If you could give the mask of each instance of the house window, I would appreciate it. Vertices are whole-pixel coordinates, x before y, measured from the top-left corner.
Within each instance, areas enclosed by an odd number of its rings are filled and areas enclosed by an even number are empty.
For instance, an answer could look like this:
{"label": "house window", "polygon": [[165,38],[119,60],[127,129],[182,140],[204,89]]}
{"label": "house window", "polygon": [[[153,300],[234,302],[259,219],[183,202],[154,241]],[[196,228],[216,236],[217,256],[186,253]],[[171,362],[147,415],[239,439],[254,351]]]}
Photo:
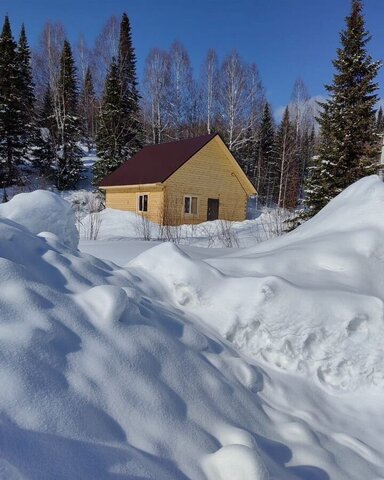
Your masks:
{"label": "house window", "polygon": [[185,197],[184,198],[184,213],[187,214],[197,215],[197,197],[191,196],[187,196]]}
{"label": "house window", "polygon": [[148,210],[148,195],[146,194],[144,195],[139,195],[138,198],[138,211],[141,212],[147,212]]}

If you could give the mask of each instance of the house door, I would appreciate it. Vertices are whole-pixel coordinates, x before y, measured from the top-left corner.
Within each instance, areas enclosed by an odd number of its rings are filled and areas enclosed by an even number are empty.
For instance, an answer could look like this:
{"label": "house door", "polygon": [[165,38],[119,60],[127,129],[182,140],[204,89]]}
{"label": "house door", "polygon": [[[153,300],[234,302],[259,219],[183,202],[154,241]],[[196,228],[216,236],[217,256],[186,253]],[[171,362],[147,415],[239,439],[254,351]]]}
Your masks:
{"label": "house door", "polygon": [[207,216],[207,220],[210,221],[217,220],[219,217],[219,200],[217,199],[213,199],[209,198],[208,201]]}

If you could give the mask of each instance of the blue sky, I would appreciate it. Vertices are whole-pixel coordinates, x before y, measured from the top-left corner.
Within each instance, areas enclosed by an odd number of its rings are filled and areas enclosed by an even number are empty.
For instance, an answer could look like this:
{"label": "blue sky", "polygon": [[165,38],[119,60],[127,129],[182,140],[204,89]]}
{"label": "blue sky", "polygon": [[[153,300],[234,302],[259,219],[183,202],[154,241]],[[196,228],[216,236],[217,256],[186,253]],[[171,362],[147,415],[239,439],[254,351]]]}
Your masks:
{"label": "blue sky", "polygon": [[[75,43],[82,32],[90,45],[109,16],[127,12],[132,23],[134,44],[138,61],[138,72],[141,76],[146,55],[152,47],[168,48],[175,39],[180,40],[189,51],[196,73],[209,47],[216,48],[221,59],[233,48],[237,49],[243,58],[258,65],[268,97],[276,111],[288,102],[294,81],[299,77],[304,80],[312,96],[324,95],[324,83],[331,82],[333,69],[331,63],[339,43],[339,32],[344,26],[344,19],[350,8],[350,0],[125,0],[0,0],[0,14],[9,13],[13,30],[18,31],[21,21],[25,22],[30,43],[34,46],[46,20],[60,21],[64,24],[70,40]],[[376,60],[384,57],[384,0],[365,0],[365,8],[367,27],[373,36],[368,50]],[[379,77],[380,86],[384,79],[384,71]]]}

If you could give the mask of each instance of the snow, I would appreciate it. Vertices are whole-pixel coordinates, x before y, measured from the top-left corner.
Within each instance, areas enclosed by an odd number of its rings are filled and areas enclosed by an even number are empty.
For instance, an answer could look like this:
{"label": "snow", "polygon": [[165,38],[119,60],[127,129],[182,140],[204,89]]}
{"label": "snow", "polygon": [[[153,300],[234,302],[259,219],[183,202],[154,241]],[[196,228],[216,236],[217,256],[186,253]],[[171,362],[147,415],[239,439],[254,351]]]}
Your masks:
{"label": "snow", "polygon": [[[115,264],[77,250],[56,232],[47,233],[49,222],[40,230],[44,218],[49,218],[53,202],[40,203],[40,193],[14,197],[14,206],[1,207],[0,230],[0,479],[77,479],[230,480],[378,480],[384,478],[383,365],[383,282],[384,186],[377,177],[368,177],[347,189],[312,220],[286,236],[242,249],[204,249],[193,246],[111,239],[80,243],[104,258],[113,256]],[[18,212],[28,209],[37,229],[24,224],[29,216]],[[57,199],[62,206],[61,218],[68,205]],[[39,207],[29,208],[39,198]]]}
{"label": "snow", "polygon": [[77,248],[79,240],[79,234],[75,225],[75,216],[70,204],[55,194],[51,192],[43,190],[37,190],[30,193],[21,193],[15,196],[8,202],[0,205],[0,217],[5,217],[23,226],[33,233],[38,234],[42,232],[49,232],[55,235],[66,245],[72,248]]}
{"label": "snow", "polygon": [[[194,225],[182,225],[175,227],[163,227],[139,216],[132,212],[107,208],[97,213],[100,226],[96,239],[101,241],[127,239],[131,240],[144,239],[155,241],[169,240],[179,244],[198,247],[221,248],[231,248],[246,247],[273,237],[282,233],[283,221],[289,219],[289,212],[282,210],[274,210],[264,209],[257,219],[240,222],[233,222],[221,220],[212,221]],[[89,234],[95,221],[95,216],[91,214],[83,215],[79,224],[80,238],[84,240],[89,240]],[[70,199],[71,203],[79,203],[90,204],[90,194],[72,195]]]}
{"label": "snow", "polygon": [[384,351],[381,340],[384,336],[383,309],[384,293],[384,275],[383,271],[384,251],[382,240],[384,232],[384,219],[380,213],[384,206],[384,191],[382,182],[375,176],[358,183],[331,202],[318,216],[290,234],[247,249],[199,262],[189,257],[173,245],[165,244],[145,252],[133,260],[128,267],[147,271],[153,289],[159,284],[172,302],[195,314],[247,355],[282,369],[306,375],[330,390],[340,392],[370,387],[382,389],[384,385]]}

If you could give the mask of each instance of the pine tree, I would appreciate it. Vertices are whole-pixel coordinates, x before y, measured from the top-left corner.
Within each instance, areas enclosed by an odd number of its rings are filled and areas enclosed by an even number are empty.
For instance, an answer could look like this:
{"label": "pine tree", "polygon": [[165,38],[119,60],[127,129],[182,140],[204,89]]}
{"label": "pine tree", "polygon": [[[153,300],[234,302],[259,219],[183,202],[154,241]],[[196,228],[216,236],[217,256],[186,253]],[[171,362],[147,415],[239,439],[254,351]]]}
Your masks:
{"label": "pine tree", "polygon": [[143,129],[140,117],[139,95],[137,86],[136,61],[136,57],[132,41],[132,36],[130,22],[125,12],[122,17],[120,28],[119,45],[118,57],[117,61],[120,79],[121,91],[121,105],[123,120],[123,151],[125,155],[124,160],[131,157],[142,148]]}
{"label": "pine tree", "polygon": [[58,84],[58,111],[56,114],[57,122],[58,142],[60,146],[60,151],[58,152],[55,176],[55,181],[56,185],[59,190],[68,189],[74,186],[80,178],[82,167],[81,156],[81,152],[76,143],[80,140],[80,123],[78,113],[78,100],[77,79],[74,61],[69,41],[65,40],[60,63],[60,70]]}
{"label": "pine tree", "polygon": [[98,123],[99,124],[97,136],[97,148],[99,159],[95,162],[94,169],[94,184],[96,185],[107,175],[120,166],[124,158],[123,153],[123,149],[120,141],[122,117],[120,108],[121,94],[121,83],[117,64],[115,59],[113,59],[106,79]]}
{"label": "pine tree", "polygon": [[321,130],[321,141],[318,159],[311,168],[306,189],[306,203],[309,208],[307,215],[311,216],[316,213],[323,207],[335,196],[348,186],[362,177],[377,172],[378,143],[375,128],[375,110],[377,85],[374,81],[380,66],[379,62],[373,62],[371,57],[365,49],[370,37],[366,30],[362,9],[362,4],[360,0],[353,0],[351,14],[346,19],[346,28],[341,34],[341,46],[337,52],[337,57],[333,64],[336,70],[332,85],[325,86],[330,95],[330,99],[321,104],[323,109],[319,119]]}
{"label": "pine tree", "polygon": [[80,95],[80,111],[82,123],[82,128],[83,138],[88,147],[89,152],[95,143],[96,129],[96,97],[93,82],[92,74],[89,66],[86,71],[85,76]]}
{"label": "pine tree", "polygon": [[20,85],[20,98],[22,106],[21,113],[21,121],[23,125],[23,131],[21,139],[24,153],[28,152],[34,144],[35,136],[35,114],[34,110],[35,104],[34,86],[32,77],[31,54],[26,35],[24,24],[22,24],[17,50]]}
{"label": "pine tree", "polygon": [[270,107],[268,103],[265,103],[261,123],[258,142],[257,153],[256,171],[254,175],[256,178],[256,189],[258,194],[258,198],[262,203],[268,205],[278,200],[278,178],[277,157],[275,149],[275,129]]}
{"label": "pine tree", "polygon": [[0,39],[0,180],[2,188],[13,183],[17,180],[17,165],[20,163],[22,155],[22,141],[23,125],[21,113],[23,109],[22,101],[20,93],[20,86],[21,82],[20,77],[19,63],[17,53],[17,46],[12,35],[11,28],[8,16],[6,15]]}

